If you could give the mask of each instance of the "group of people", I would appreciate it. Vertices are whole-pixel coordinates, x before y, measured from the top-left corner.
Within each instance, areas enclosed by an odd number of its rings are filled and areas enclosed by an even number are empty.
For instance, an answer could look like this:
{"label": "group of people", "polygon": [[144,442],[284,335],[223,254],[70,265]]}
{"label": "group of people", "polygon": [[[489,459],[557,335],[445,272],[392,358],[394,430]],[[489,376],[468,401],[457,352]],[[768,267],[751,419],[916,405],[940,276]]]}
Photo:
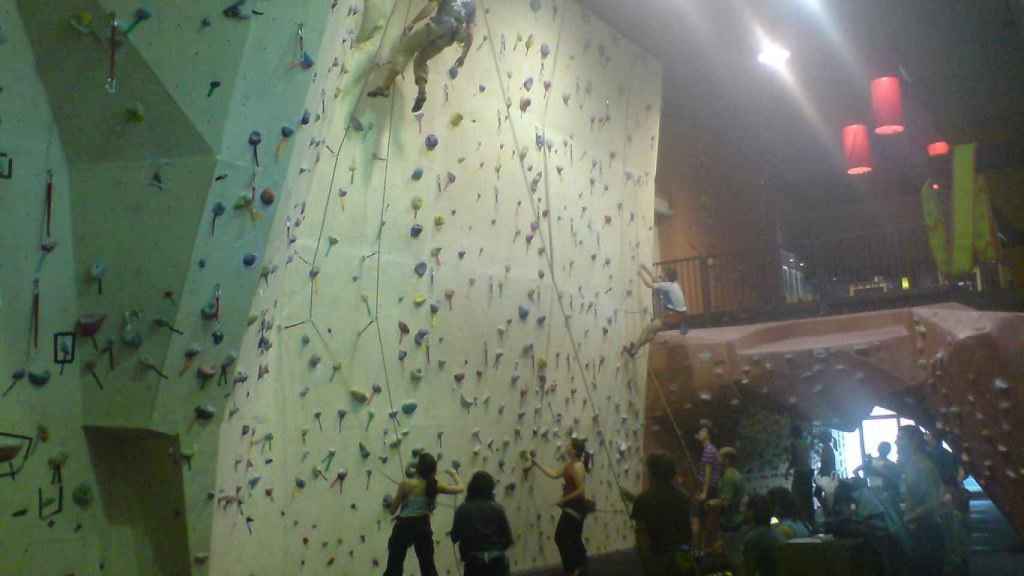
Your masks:
{"label": "group of people", "polygon": [[[442,483],[437,478],[437,462],[434,456],[425,452],[418,455],[414,476],[401,482],[389,506],[394,522],[388,545],[388,557],[385,576],[400,576],[410,547],[415,551],[422,576],[438,576],[434,558],[434,544],[431,519],[438,495],[467,493],[465,501],[455,512],[450,538],[458,545],[465,576],[509,576],[510,566],[507,551],[514,542],[505,510],[495,500],[495,479],[485,471],[476,472],[466,487],[462,486],[457,470],[448,470],[451,483]],[[585,440],[573,437],[566,444],[563,451],[566,462],[561,468],[548,468],[531,456],[528,470],[537,467],[546,477],[563,481],[563,494],[556,504],[562,512],[554,535],[566,576],[583,576],[587,567],[587,553],[583,540],[584,519],[594,510],[593,502],[586,496],[586,476],[592,464]]]}

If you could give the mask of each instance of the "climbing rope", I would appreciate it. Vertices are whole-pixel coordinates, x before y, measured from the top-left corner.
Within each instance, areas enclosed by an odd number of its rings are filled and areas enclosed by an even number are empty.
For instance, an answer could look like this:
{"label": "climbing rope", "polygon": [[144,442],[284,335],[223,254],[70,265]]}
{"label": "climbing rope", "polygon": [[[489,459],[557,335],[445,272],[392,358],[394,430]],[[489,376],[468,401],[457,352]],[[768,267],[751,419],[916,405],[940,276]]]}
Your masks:
{"label": "climbing rope", "polygon": [[[624,507],[628,508],[628,503],[623,496],[622,486],[615,464],[615,459],[608,445],[607,436],[603,434],[604,428],[600,421],[600,416],[590,386],[596,387],[596,383],[591,383],[584,367],[577,340],[570,324],[570,314],[566,311],[556,276],[553,247],[550,242],[544,241],[547,252],[545,259],[562,316],[577,368],[584,382],[584,386],[594,417],[595,427],[600,431],[602,437],[599,443],[607,456],[615,485]],[[488,44],[499,80],[498,84],[504,102],[510,102],[507,88],[504,81],[505,77],[493,39],[495,38],[489,19],[489,10],[485,7],[481,10],[488,35]],[[534,221],[539,222],[541,213],[530,190],[530,181],[523,162],[519,161],[520,171],[524,181],[526,194],[534,217]],[[557,62],[562,36],[562,19],[559,24],[559,32],[556,44],[555,59],[552,65],[553,69],[557,69]],[[520,151],[521,145],[514,124],[508,121],[515,149]],[[548,180],[545,178],[545,193],[550,204],[550,188]],[[546,145],[544,149],[545,176],[548,174]],[[546,135],[546,108],[543,130]],[[551,231],[551,224],[549,220],[548,225],[549,238]],[[481,4],[485,4],[484,0],[478,0]]]}
{"label": "climbing rope", "polygon": [[690,452],[684,436],[672,412],[669,404],[659,381],[648,365],[648,376],[653,384],[664,409],[671,423],[676,436],[682,449],[686,462],[691,474],[691,478],[696,479],[698,470]]}

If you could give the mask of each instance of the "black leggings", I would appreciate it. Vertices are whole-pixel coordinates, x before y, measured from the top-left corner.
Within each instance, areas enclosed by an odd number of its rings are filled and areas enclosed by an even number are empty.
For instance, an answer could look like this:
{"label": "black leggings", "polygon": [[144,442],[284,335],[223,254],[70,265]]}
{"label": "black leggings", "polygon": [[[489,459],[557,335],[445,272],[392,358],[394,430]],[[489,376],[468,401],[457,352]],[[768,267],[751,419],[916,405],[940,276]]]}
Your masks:
{"label": "black leggings", "polygon": [[578,516],[574,515],[575,511],[571,512],[563,510],[557,525],[555,536],[555,541],[560,553],[563,568],[569,575],[580,569],[580,574],[585,574],[587,566],[587,552],[583,540],[583,524],[582,515]]}
{"label": "black leggings", "polygon": [[414,547],[420,567],[421,576],[439,576],[434,561],[434,542],[429,516],[422,516],[413,518],[400,518],[395,522],[388,546],[388,558],[385,576],[401,576],[406,555],[410,546]]}

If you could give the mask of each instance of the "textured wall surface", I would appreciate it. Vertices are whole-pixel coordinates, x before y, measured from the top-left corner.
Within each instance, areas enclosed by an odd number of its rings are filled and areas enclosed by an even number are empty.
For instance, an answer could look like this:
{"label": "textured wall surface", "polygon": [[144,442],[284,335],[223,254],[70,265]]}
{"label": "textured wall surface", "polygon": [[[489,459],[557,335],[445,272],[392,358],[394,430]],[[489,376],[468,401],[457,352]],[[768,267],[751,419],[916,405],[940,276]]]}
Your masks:
{"label": "textured wall surface", "polygon": [[[559,484],[521,470],[521,452],[533,450],[552,465],[566,437],[587,436],[597,461],[588,485],[601,510],[589,520],[585,537],[594,553],[628,547],[632,539],[615,484],[636,488],[640,480],[644,362],[623,362],[619,347],[642,329],[651,302],[635,277],[638,263],[651,261],[661,85],[659,65],[571,1],[479,1],[477,44],[457,79],[447,73],[459,50],[451,47],[432,62],[428,105],[420,118],[408,113],[415,90],[409,70],[389,99],[364,98],[421,3],[402,0],[277,2],[249,0],[226,12],[224,2],[155,2],[136,26],[136,5],[118,0],[76,0],[60,6],[2,0],[3,56],[16,65],[2,72],[0,151],[16,157],[15,178],[0,181],[5,257],[2,266],[0,370],[52,371],[50,383],[36,386],[21,378],[0,406],[1,431],[37,439],[21,471],[0,497],[1,512],[19,515],[0,526],[0,573],[277,574],[294,572],[367,574],[382,571],[390,522],[381,504],[417,448],[442,453],[441,465],[494,472],[517,538],[513,564],[521,568],[557,563],[553,535]],[[456,500],[445,498],[434,520],[441,573],[456,573],[452,545],[444,541]],[[53,364],[52,334],[78,331],[77,358],[61,375]],[[54,174],[53,250],[39,267],[48,169]],[[47,494],[64,487],[65,507],[49,525],[35,513],[39,487]],[[32,277],[40,277],[39,347],[31,343]],[[111,11],[121,23],[113,60],[117,91],[105,90],[111,66]],[[85,508],[69,501],[78,483],[91,485],[95,500]],[[68,453],[57,483],[46,460]],[[60,554],[42,553],[50,542],[63,542]],[[0,437],[0,447],[28,440]],[[347,481],[331,485],[344,468]]]}
{"label": "textured wall surface", "polygon": [[[706,418],[728,423],[723,428],[737,430],[737,419],[748,405],[763,406],[831,428],[854,430],[876,405],[907,416],[927,428],[944,430],[968,473],[974,476],[1019,531],[1024,527],[1024,506],[1019,485],[1024,477],[1024,457],[1013,441],[1022,424],[1019,407],[1024,371],[1020,353],[1024,342],[1024,314],[978,312],[956,304],[815,319],[696,331],[685,337],[663,334],[653,344],[650,360],[652,374],[664,386],[666,403],[656,402],[657,390],[648,393],[648,418],[665,421],[666,407],[681,423]],[[766,420],[762,434],[779,434],[778,428]],[[668,445],[668,439],[655,440],[648,434],[647,445]]]}

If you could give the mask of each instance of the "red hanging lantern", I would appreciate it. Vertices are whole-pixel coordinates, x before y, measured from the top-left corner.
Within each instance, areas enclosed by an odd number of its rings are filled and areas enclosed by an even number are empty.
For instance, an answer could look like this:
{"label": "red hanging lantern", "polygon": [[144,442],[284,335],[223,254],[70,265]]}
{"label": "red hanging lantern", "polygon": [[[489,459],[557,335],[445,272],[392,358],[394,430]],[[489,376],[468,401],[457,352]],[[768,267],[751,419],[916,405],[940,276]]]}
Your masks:
{"label": "red hanging lantern", "polygon": [[928,156],[933,158],[937,157],[946,156],[950,153],[951,149],[947,141],[936,141],[927,145],[927,150]]}
{"label": "red hanging lantern", "polygon": [[872,171],[872,167],[870,143],[870,138],[867,126],[863,124],[854,124],[844,127],[842,132],[843,150],[847,165],[847,173],[853,175],[861,175]]}
{"label": "red hanging lantern", "polygon": [[895,135],[903,132],[905,128],[903,117],[902,94],[900,79],[894,76],[876,78],[871,83],[871,89],[872,105],[876,124],[875,133],[881,135]]}

